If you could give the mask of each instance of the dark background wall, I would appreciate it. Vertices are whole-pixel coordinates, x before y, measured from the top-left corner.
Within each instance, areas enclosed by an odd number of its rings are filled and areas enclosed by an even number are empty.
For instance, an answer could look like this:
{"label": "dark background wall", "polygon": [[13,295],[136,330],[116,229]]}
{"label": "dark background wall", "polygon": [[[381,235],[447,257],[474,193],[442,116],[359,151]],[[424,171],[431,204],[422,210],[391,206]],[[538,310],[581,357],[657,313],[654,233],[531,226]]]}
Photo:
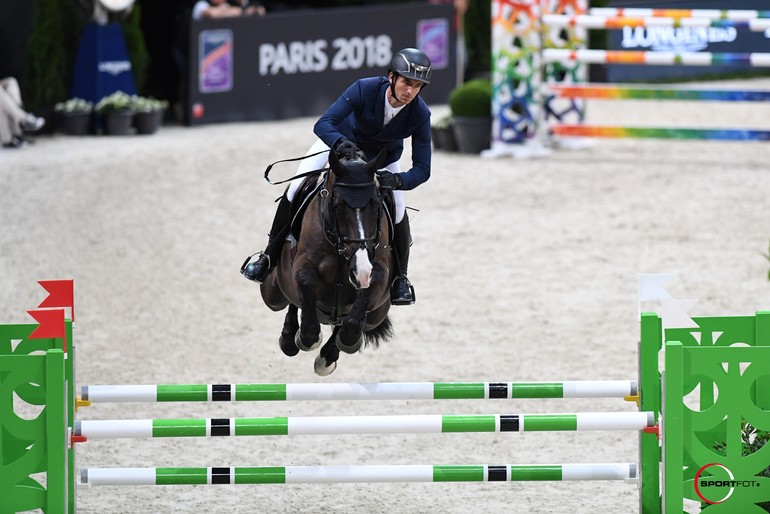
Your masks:
{"label": "dark background wall", "polygon": [[27,45],[32,32],[35,10],[35,0],[3,0],[0,4],[0,78],[10,76],[21,78],[27,57]]}

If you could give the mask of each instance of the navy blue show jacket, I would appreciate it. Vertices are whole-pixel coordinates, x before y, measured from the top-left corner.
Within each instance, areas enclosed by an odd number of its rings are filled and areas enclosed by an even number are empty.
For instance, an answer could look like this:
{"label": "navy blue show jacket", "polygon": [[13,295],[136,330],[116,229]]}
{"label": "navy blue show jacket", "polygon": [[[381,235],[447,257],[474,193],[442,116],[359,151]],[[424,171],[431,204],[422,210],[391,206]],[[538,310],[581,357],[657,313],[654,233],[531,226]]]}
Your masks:
{"label": "navy blue show jacket", "polygon": [[419,96],[403,108],[391,121],[387,126],[383,127],[385,97],[389,83],[386,77],[370,77],[356,81],[328,108],[315,124],[314,131],[317,136],[330,147],[342,136],[352,141],[365,153],[367,160],[374,159],[382,148],[386,148],[387,154],[386,163],[392,163],[400,159],[403,152],[403,140],[411,136],[412,140],[412,167],[400,175],[403,190],[411,190],[428,180],[430,176],[431,150],[430,110]]}

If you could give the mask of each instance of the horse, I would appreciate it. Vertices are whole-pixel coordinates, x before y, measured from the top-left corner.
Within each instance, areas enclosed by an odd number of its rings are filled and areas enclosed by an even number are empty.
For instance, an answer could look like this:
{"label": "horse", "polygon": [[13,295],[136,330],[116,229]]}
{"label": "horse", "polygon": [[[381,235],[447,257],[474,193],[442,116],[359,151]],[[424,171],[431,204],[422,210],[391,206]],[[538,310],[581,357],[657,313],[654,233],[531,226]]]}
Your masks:
{"label": "horse", "polygon": [[383,165],[385,151],[367,163],[362,152],[355,150],[341,153],[330,152],[329,161],[330,169],[325,173],[305,180],[317,180],[318,191],[309,202],[301,221],[298,239],[289,238],[284,244],[279,262],[259,287],[263,301],[274,312],[288,307],[278,344],[284,354],[291,357],[302,351],[316,350],[322,342],[321,324],[333,327],[331,335],[314,361],[314,371],[321,376],[327,376],[336,369],[340,350],[351,355],[367,345],[375,348],[392,337],[393,329],[388,314],[390,307],[390,285],[396,273],[396,260],[391,242],[392,226],[386,199],[388,195],[378,187],[374,173]]}

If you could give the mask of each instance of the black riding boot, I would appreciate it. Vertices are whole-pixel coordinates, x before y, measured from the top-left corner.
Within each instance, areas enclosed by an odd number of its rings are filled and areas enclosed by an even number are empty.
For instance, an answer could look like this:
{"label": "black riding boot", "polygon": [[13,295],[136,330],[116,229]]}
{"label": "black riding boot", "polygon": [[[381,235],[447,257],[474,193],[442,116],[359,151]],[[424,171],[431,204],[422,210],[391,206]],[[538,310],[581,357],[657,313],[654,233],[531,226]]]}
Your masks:
{"label": "black riding boot", "polygon": [[291,203],[285,195],[281,197],[269,235],[269,242],[263,253],[261,251],[257,260],[253,262],[249,262],[250,256],[241,268],[241,273],[248,279],[261,284],[265,278],[278,262],[283,244],[290,228],[291,220]]}
{"label": "black riding boot", "polygon": [[414,289],[406,276],[407,272],[411,241],[410,229],[408,217],[405,215],[402,221],[395,225],[393,243],[397,259],[397,266],[399,273],[393,282],[391,289],[391,305],[409,305],[415,303],[416,298]]}

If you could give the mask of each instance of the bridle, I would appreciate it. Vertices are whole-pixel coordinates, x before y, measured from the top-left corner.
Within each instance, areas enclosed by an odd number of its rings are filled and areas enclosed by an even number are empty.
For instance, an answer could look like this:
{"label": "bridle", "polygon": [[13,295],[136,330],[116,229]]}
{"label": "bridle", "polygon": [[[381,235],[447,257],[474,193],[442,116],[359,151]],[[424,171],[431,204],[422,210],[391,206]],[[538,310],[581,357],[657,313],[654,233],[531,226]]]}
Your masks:
{"label": "bridle", "polygon": [[[375,185],[374,180],[368,182],[356,184],[340,183],[335,181],[332,185],[330,194],[328,186],[329,178],[327,174],[326,182],[319,193],[321,197],[327,199],[325,203],[326,209],[329,215],[323,215],[324,234],[327,240],[336,250],[338,254],[347,263],[358,249],[366,249],[368,256],[372,261],[376,248],[380,245],[382,208],[382,197],[378,190],[378,202],[375,234],[368,236],[360,237],[341,234],[335,204],[335,191],[339,188],[360,188],[371,187]],[[355,247],[354,251],[349,251],[351,246]]]}

